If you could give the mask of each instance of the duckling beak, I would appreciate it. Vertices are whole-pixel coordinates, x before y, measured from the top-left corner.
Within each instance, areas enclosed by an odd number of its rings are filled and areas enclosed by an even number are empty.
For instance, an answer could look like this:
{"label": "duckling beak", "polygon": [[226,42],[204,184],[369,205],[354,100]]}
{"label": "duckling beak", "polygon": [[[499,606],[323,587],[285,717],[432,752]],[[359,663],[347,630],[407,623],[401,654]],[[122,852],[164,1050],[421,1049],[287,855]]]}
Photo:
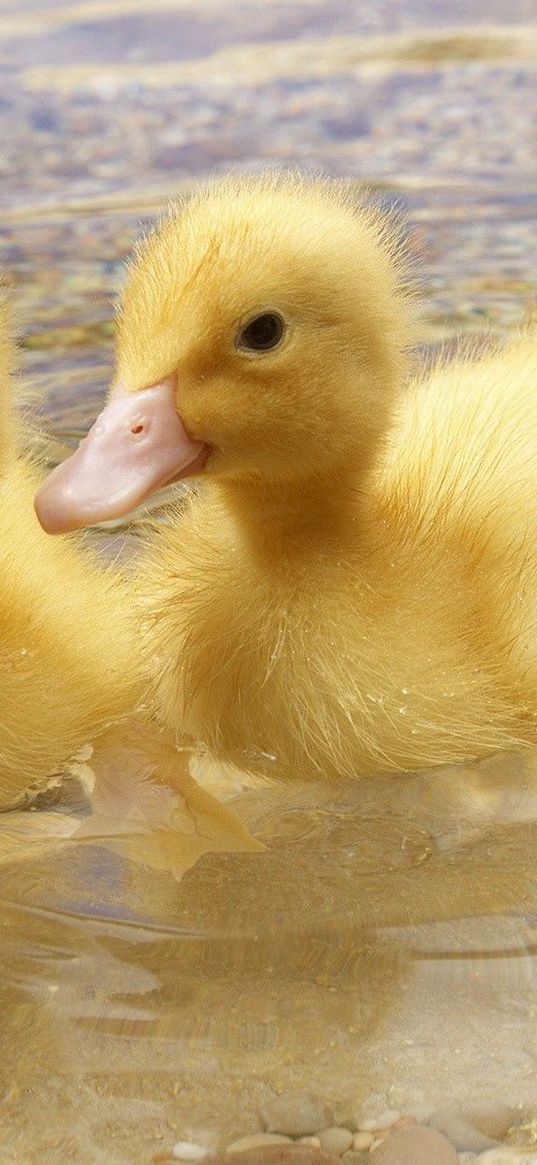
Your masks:
{"label": "duckling beak", "polygon": [[176,411],[173,377],[149,388],[129,393],[120,385],[114,389],[109,401],[76,451],[50,474],[36,495],[35,509],[42,527],[49,533],[63,533],[89,525],[123,516],[159,489],[201,469],[208,454],[208,447],[192,439],[186,431]]}

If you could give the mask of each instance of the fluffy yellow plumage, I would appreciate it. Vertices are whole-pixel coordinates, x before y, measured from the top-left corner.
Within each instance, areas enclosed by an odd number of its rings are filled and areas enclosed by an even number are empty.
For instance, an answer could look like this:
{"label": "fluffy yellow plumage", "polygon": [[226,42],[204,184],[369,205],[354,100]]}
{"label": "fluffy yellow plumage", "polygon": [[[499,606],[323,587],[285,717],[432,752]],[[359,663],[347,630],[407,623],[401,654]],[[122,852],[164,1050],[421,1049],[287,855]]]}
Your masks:
{"label": "fluffy yellow plumage", "polygon": [[140,679],[135,666],[135,636],[128,626],[128,604],[121,584],[70,539],[52,541],[41,530],[34,513],[33,496],[40,477],[35,467],[16,453],[16,427],[10,399],[9,375],[15,363],[9,333],[9,307],[0,303],[0,809],[16,804],[26,789],[37,787],[95,733],[131,708],[140,691]]}
{"label": "fluffy yellow plumage", "polygon": [[[228,181],[174,210],[140,246],[129,271],[120,314],[118,352],[119,391],[145,403],[150,386],[173,385],[175,412],[185,434],[208,454],[203,466],[193,461],[200,489],[167,526],[156,531],[134,589],[157,714],[181,739],[221,760],[267,776],[340,778],[466,759],[520,741],[536,740],[537,672],[534,625],[537,535],[534,458],[537,435],[533,402],[537,353],[536,337],[524,336],[499,353],[438,368],[425,378],[409,380],[405,352],[411,330],[396,240],[390,225],[369,209],[356,209],[338,186],[270,176],[259,181]],[[263,350],[248,348],[248,326],[268,315],[281,331],[277,342]],[[141,406],[132,423],[133,440],[151,426]]]}

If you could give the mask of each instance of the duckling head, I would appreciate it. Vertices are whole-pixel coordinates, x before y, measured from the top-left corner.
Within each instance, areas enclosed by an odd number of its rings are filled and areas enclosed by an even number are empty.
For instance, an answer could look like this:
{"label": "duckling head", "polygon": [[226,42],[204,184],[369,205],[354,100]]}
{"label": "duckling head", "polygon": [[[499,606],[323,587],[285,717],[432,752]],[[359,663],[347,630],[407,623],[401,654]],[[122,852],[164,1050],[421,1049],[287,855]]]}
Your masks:
{"label": "duckling head", "polygon": [[35,508],[44,527],[53,533],[123,514],[157,489],[184,476],[201,474],[228,481],[261,482],[277,487],[347,473],[350,461],[366,476],[389,426],[403,374],[408,329],[406,304],[394,231],[373,208],[357,208],[337,184],[268,176],[256,181],[229,180],[199,193],[184,206],[176,206],[138,246],[130,264],[119,310],[116,377],[107,406],[74,456],[54,471],[39,493]]}

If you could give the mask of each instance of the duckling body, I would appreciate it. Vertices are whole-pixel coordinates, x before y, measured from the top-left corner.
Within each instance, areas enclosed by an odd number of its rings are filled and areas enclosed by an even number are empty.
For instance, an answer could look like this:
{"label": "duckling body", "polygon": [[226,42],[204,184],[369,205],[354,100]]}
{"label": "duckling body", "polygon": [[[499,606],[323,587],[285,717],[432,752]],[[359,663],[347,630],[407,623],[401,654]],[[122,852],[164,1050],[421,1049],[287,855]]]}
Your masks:
{"label": "duckling body", "polygon": [[0,304],[0,783],[0,810],[16,804],[28,789],[36,789],[95,733],[131,708],[140,691],[140,677],[136,670],[135,634],[129,630],[128,605],[122,585],[70,539],[52,541],[40,528],[33,509],[33,497],[40,479],[37,469],[17,453],[17,431],[11,404],[8,379],[14,361],[8,331],[7,308]]}
{"label": "duckling body", "polygon": [[[251,183],[226,183],[173,213],[139,249],[128,279],[120,318],[118,382],[88,445],[50,484],[37,508],[49,530],[81,525],[89,514],[114,514],[96,487],[75,513],[72,489],[114,462],[114,429],[122,443],[115,512],[123,513],[131,483],[125,431],[131,444],[137,497],[170,479],[170,462],[159,464],[159,442],[151,438],[160,401],[171,426],[179,423],[177,475],[194,474],[200,490],[153,538],[134,588],[157,715],[185,741],[217,758],[265,776],[338,778],[468,759],[520,741],[536,741],[537,667],[535,640],[537,530],[534,480],[537,431],[533,401],[537,352],[535,337],[522,338],[502,352],[436,369],[427,378],[409,379],[404,353],[410,330],[398,255],[390,227],[370,210],[357,210],[332,187],[271,178]],[[141,466],[138,442],[147,440]]]}
{"label": "duckling body", "polygon": [[[480,397],[486,377],[501,387],[507,352],[492,359],[448,368],[409,388],[399,420],[366,498],[360,492],[360,480],[327,484],[325,495],[299,496],[295,513],[287,503],[284,521],[277,498],[253,497],[254,489],[205,483],[181,515],[156,537],[139,582],[138,600],[155,660],[156,702],[160,715],[220,759],[262,774],[337,777],[458,761],[536,737],[537,666],[535,636],[537,526],[531,479],[531,433],[525,457],[516,459],[507,426],[492,407],[487,418]],[[532,340],[515,345],[511,353],[519,396],[518,407],[530,415],[532,386]],[[518,481],[518,503],[508,484],[526,463],[528,479]],[[436,425],[443,432],[443,458],[435,457]],[[498,433],[505,444],[506,461],[498,466]],[[453,408],[451,417],[439,417],[438,400]],[[474,441],[460,440],[471,431]]]}

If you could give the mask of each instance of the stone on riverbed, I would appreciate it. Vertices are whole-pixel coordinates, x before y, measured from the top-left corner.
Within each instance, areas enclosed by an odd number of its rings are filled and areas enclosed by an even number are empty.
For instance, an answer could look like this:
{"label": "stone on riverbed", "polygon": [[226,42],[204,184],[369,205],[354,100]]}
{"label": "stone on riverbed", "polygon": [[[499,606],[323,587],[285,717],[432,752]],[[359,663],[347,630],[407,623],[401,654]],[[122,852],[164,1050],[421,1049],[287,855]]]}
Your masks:
{"label": "stone on riverbed", "polygon": [[500,1105],[493,1109],[486,1108],[463,1111],[452,1106],[445,1106],[437,1110],[427,1121],[427,1125],[441,1133],[451,1142],[458,1151],[482,1152],[504,1141],[508,1130],[513,1121],[515,1114],[512,1108]]}
{"label": "stone on riverbed", "polygon": [[211,1152],[204,1146],[194,1142],[179,1141],[172,1147],[172,1157],[180,1161],[197,1163],[203,1161]]}
{"label": "stone on riverbed", "polygon": [[259,1111],[261,1121],[268,1132],[285,1134],[295,1137],[317,1133],[331,1125],[333,1118],[328,1106],[321,1100],[307,1092],[301,1091],[289,1090],[264,1104]]}
{"label": "stone on riverbed", "polygon": [[345,1127],[334,1126],[323,1129],[319,1135],[321,1147],[329,1152],[334,1153],[339,1156],[351,1149],[353,1144],[353,1134]]}
{"label": "stone on riverbed", "polygon": [[282,1144],[292,1144],[291,1139],[287,1135],[264,1132],[246,1135],[235,1140],[228,1145],[226,1149],[226,1155],[237,1152],[244,1152],[248,1150],[258,1149],[276,1146]]}
{"label": "stone on riverbed", "polygon": [[370,1165],[458,1165],[458,1156],[452,1144],[441,1134],[432,1129],[415,1124],[398,1128],[387,1136],[379,1145],[370,1151]]}

